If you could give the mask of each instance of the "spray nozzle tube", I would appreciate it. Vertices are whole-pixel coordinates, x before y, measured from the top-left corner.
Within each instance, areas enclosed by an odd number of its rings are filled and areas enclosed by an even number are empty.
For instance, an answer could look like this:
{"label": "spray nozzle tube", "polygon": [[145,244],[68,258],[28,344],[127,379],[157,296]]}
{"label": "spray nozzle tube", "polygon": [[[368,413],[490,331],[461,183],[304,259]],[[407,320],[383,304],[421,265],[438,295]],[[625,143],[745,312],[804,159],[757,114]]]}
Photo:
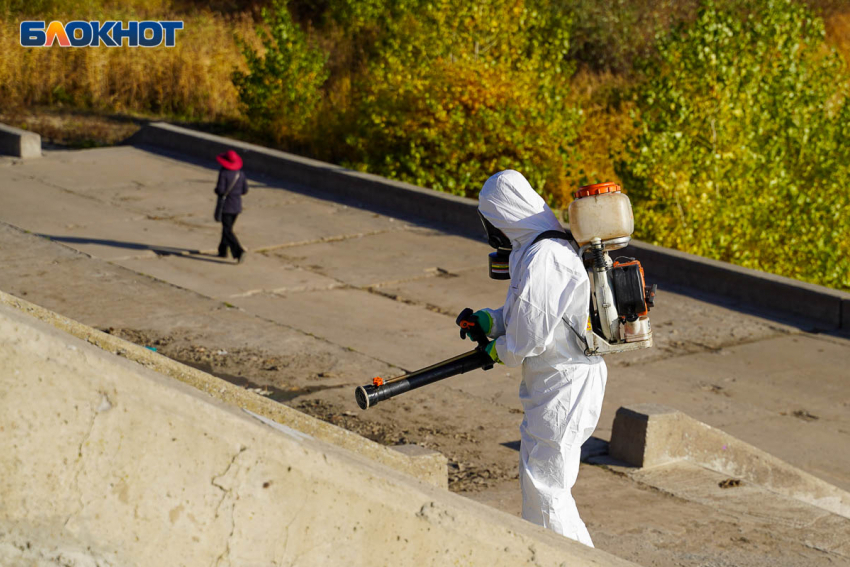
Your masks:
{"label": "spray nozzle tube", "polygon": [[460,374],[479,369],[489,370],[495,364],[491,357],[480,347],[474,350],[428,367],[393,379],[388,380],[381,385],[376,386],[375,382],[357,387],[355,391],[355,398],[359,407],[364,410],[373,406],[379,402],[432,383]]}

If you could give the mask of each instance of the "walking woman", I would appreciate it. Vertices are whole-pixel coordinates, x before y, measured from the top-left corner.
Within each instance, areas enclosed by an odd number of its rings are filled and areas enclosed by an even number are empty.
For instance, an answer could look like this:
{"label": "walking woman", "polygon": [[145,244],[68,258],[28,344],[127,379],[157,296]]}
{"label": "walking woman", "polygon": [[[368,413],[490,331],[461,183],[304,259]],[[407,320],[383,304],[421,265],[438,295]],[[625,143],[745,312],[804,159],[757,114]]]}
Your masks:
{"label": "walking woman", "polygon": [[238,263],[242,263],[246,254],[232,230],[237,217],[242,211],[242,195],[248,194],[248,186],[244,174],[241,170],[243,164],[242,160],[235,151],[229,150],[215,157],[221,166],[215,193],[219,196],[214,218],[222,223],[222,235],[218,250],[218,256],[226,259],[228,247],[232,256]]}

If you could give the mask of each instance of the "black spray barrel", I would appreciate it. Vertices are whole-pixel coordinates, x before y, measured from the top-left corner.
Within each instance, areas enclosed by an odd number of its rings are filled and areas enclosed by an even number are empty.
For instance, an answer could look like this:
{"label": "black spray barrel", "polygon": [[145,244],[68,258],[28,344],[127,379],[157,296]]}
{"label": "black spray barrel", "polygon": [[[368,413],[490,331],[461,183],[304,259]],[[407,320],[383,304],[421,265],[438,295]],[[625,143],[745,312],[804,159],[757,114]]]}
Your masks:
{"label": "black spray barrel", "polygon": [[355,395],[358,406],[364,410],[382,401],[440,380],[481,368],[488,370],[493,367],[494,362],[488,354],[481,349],[477,349],[428,367],[394,379],[380,385],[369,384],[356,388]]}

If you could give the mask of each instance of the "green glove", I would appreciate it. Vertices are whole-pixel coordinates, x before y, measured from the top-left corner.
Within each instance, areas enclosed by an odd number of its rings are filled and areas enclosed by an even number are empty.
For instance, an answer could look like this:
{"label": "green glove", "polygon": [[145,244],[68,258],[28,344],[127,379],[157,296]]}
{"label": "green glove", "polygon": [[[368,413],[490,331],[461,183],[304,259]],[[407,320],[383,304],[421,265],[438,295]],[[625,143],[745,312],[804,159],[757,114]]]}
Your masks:
{"label": "green glove", "polygon": [[496,341],[492,339],[485,348],[485,352],[492,358],[495,363],[502,363],[498,355],[495,345]]}
{"label": "green glove", "polygon": [[475,325],[483,331],[485,335],[493,328],[493,321],[492,317],[487,311],[481,310],[472,313],[471,309],[467,308],[459,315],[456,322],[461,328],[460,334],[462,339],[469,336],[470,340],[476,341],[468,330],[468,324]]}

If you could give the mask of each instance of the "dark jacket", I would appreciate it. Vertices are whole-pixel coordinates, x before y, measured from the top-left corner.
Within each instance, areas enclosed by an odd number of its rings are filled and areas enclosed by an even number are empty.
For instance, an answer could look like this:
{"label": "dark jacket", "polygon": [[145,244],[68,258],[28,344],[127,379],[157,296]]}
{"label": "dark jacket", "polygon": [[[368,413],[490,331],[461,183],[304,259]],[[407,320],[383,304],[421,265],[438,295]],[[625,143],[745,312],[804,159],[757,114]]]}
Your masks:
{"label": "dark jacket", "polygon": [[214,192],[218,195],[224,195],[233,180],[238,173],[242,176],[236,183],[226,199],[223,209],[223,214],[238,214],[242,212],[242,196],[248,193],[248,187],[245,174],[242,170],[235,171],[222,168],[220,170],[217,185]]}

